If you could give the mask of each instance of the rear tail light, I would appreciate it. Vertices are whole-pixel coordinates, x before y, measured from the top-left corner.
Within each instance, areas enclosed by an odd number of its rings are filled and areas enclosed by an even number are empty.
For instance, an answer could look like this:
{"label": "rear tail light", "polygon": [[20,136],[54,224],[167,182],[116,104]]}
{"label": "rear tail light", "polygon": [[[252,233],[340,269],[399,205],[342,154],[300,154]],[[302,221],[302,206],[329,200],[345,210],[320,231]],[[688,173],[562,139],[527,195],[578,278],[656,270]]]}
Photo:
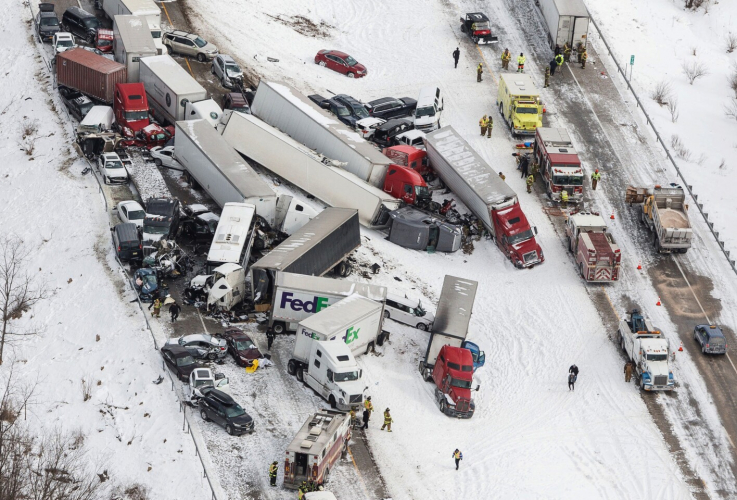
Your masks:
{"label": "rear tail light", "polygon": [[142,244],[139,244],[139,249],[142,249]]}
{"label": "rear tail light", "polygon": [[117,249],[118,252],[122,251],[121,250],[121,246],[118,246]]}
{"label": "rear tail light", "polygon": [[709,344],[708,343],[704,346],[707,348],[709,348]]}

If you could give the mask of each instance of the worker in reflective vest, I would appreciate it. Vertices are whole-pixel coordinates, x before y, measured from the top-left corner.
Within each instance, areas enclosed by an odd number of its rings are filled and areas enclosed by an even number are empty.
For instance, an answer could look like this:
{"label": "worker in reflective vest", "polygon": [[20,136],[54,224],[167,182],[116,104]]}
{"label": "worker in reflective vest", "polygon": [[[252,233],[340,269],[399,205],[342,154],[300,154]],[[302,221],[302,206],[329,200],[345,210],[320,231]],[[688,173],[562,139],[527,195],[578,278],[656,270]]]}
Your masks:
{"label": "worker in reflective vest", "polygon": [[276,486],[276,482],[278,470],[278,463],[279,462],[275,461],[270,465],[269,470],[270,485],[272,486]]}
{"label": "worker in reflective vest", "polygon": [[597,184],[601,177],[601,175],[598,170],[597,168],[594,173],[591,174],[591,178],[592,188],[594,190],[596,190]]}
{"label": "worker in reflective vest", "polygon": [[462,454],[460,450],[456,449],[453,454],[453,457],[455,461],[456,469],[457,471],[459,468],[459,463],[463,458]]}
{"label": "worker in reflective vest", "polygon": [[384,430],[385,426],[387,428],[388,432],[392,432],[391,427],[392,422],[392,418],[390,414],[390,410],[391,409],[387,408],[384,413],[384,422],[380,430]]}
{"label": "worker in reflective vest", "polygon": [[522,52],[520,55],[517,59],[518,63],[518,68],[517,72],[523,73],[524,71],[524,65],[526,61],[526,59]]}
{"label": "worker in reflective vest", "polygon": [[564,188],[561,193],[560,197],[561,203],[561,208],[566,209],[567,207],[568,202],[569,198],[568,193]]}

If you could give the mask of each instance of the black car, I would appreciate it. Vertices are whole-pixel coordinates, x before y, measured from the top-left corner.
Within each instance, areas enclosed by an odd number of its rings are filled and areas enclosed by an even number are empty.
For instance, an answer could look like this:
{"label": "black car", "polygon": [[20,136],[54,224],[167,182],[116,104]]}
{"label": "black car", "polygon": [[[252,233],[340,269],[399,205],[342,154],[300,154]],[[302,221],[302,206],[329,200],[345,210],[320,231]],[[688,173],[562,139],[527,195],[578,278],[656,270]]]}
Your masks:
{"label": "black car", "polygon": [[60,85],[58,90],[62,99],[70,114],[80,122],[85,117],[94,104],[88,97],[76,90]]}
{"label": "black car", "polygon": [[119,259],[124,262],[139,260],[143,260],[143,255],[141,237],[137,227],[135,223],[120,223],[111,229],[114,248]]}
{"label": "black car", "polygon": [[374,133],[371,139],[372,141],[381,147],[389,147],[395,145],[395,137],[399,134],[415,128],[412,120],[404,118],[390,120],[375,129]]}
{"label": "black car", "polygon": [[164,198],[150,198],[146,201],[145,208],[146,214],[150,216],[158,216],[166,220],[166,221],[170,226],[168,233],[170,237],[175,236],[179,227],[180,221],[180,203],[178,199]]}
{"label": "black car", "polygon": [[218,215],[208,211],[189,215],[181,221],[181,231],[182,235],[198,242],[205,241],[210,241],[213,239],[220,219]]}
{"label": "black car", "polygon": [[365,107],[371,116],[388,120],[392,118],[395,118],[413,115],[417,105],[417,101],[411,98],[405,97],[397,99],[389,97],[378,99],[366,103]]}
{"label": "black car", "polygon": [[69,32],[83,39],[92,45],[96,41],[97,35],[97,30],[102,27],[100,21],[92,14],[78,7],[74,6],[69,8],[64,12],[61,23],[63,31]]}
{"label": "black car", "polygon": [[55,33],[59,32],[59,21],[55,12],[55,8],[54,4],[48,3],[39,3],[39,11],[34,19],[34,23],[38,40],[42,42],[52,40]]}
{"label": "black car", "polygon": [[694,338],[701,346],[702,353],[707,354],[727,354],[727,344],[726,339],[721,329],[715,325],[697,325],[694,329]]}
{"label": "black car", "polygon": [[352,128],[355,128],[356,121],[364,118],[368,118],[369,114],[365,107],[357,100],[348,95],[339,94],[332,99],[347,108],[350,114],[348,119],[341,120]]}
{"label": "black car", "polygon": [[201,366],[192,356],[188,350],[181,346],[174,344],[167,344],[161,347],[160,351],[166,365],[176,374],[178,379],[184,382],[189,382],[189,377],[193,370]]}
{"label": "black car", "polygon": [[231,396],[223,392],[216,389],[212,389],[207,392],[200,401],[199,405],[200,409],[200,415],[204,421],[212,421],[224,427],[226,431],[229,435],[239,435],[245,432],[252,433],[254,430],[254,423],[253,418],[249,416],[241,406],[235,402]]}

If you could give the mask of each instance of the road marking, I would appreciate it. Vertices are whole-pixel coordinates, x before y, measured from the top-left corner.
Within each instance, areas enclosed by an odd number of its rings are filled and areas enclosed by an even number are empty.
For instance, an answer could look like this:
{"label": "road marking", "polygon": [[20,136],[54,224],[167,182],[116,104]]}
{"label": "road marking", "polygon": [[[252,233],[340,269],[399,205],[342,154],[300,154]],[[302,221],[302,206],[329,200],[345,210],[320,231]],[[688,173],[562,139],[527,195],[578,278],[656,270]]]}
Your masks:
{"label": "road marking", "polygon": [[602,284],[601,289],[605,295],[609,303],[612,310],[617,318],[617,320],[621,322],[621,319],[618,314],[604,286]]}
{"label": "road marking", "polygon": [[475,45],[476,48],[483,60],[486,65],[488,72],[491,76],[495,83],[498,85],[499,82],[491,71],[489,63],[486,60],[478,44]]}
{"label": "road marking", "polygon": [[356,463],[351,450],[350,446],[347,446],[347,448],[351,458],[351,460],[358,475],[361,481],[361,486],[365,494],[365,498],[370,498],[371,496],[368,492],[366,488],[364,480],[360,471]]}
{"label": "road marking", "polygon": [[160,3],[160,4],[164,11],[167,18],[167,19],[172,27],[174,27],[174,26],[168,13],[165,3]]}
{"label": "road marking", "polygon": [[193,73],[189,62],[187,58],[185,57],[184,59],[186,63],[190,73],[194,79],[194,75]]}
{"label": "road marking", "polygon": [[199,308],[196,308],[198,316],[205,331],[205,333],[209,333],[206,327],[202,316],[200,312]]}

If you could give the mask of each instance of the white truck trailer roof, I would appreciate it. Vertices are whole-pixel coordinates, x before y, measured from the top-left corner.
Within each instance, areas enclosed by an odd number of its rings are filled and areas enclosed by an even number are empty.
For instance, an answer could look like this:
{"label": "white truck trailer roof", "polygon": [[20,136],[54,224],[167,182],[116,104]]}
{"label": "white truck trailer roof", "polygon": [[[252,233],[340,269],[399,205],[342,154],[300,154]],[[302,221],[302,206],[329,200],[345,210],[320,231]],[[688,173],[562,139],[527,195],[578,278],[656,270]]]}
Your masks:
{"label": "white truck trailer roof", "polygon": [[311,330],[323,333],[329,335],[343,330],[353,325],[357,319],[362,318],[370,314],[379,310],[383,307],[381,303],[368,299],[358,294],[353,294],[336,303],[328,308],[300,322],[300,325]]}
{"label": "white truck trailer roof", "polygon": [[589,17],[589,15],[587,10],[584,4],[583,0],[554,0],[558,10],[559,15],[564,16]]}
{"label": "white truck trailer roof", "polygon": [[225,203],[207,258],[208,263],[214,264],[218,262],[240,263],[242,253],[247,242],[247,236],[257,209],[253,204],[241,203]]}
{"label": "white truck trailer roof", "polygon": [[[148,67],[158,78],[168,86],[170,90],[178,95],[182,95],[200,93],[206,96],[207,92],[200,84],[169,55],[164,54],[162,55],[148,57],[141,59],[140,63]],[[154,93],[154,89],[147,89],[147,93]],[[157,89],[162,93],[165,89]]]}
{"label": "white truck trailer roof", "polygon": [[156,55],[157,49],[154,43],[146,18],[142,16],[126,15],[116,15],[114,25],[127,52],[149,52]]}
{"label": "white truck trailer roof", "polygon": [[446,275],[437,308],[432,330],[433,332],[465,339],[467,334],[478,285],[477,281]]}
{"label": "white truck trailer roof", "polygon": [[355,294],[365,297],[378,302],[385,302],[388,294],[386,287],[382,286],[348,281],[316,276],[312,276],[289,273],[278,273],[276,280],[276,286],[308,291],[320,292],[335,295],[342,295],[347,296]]}

